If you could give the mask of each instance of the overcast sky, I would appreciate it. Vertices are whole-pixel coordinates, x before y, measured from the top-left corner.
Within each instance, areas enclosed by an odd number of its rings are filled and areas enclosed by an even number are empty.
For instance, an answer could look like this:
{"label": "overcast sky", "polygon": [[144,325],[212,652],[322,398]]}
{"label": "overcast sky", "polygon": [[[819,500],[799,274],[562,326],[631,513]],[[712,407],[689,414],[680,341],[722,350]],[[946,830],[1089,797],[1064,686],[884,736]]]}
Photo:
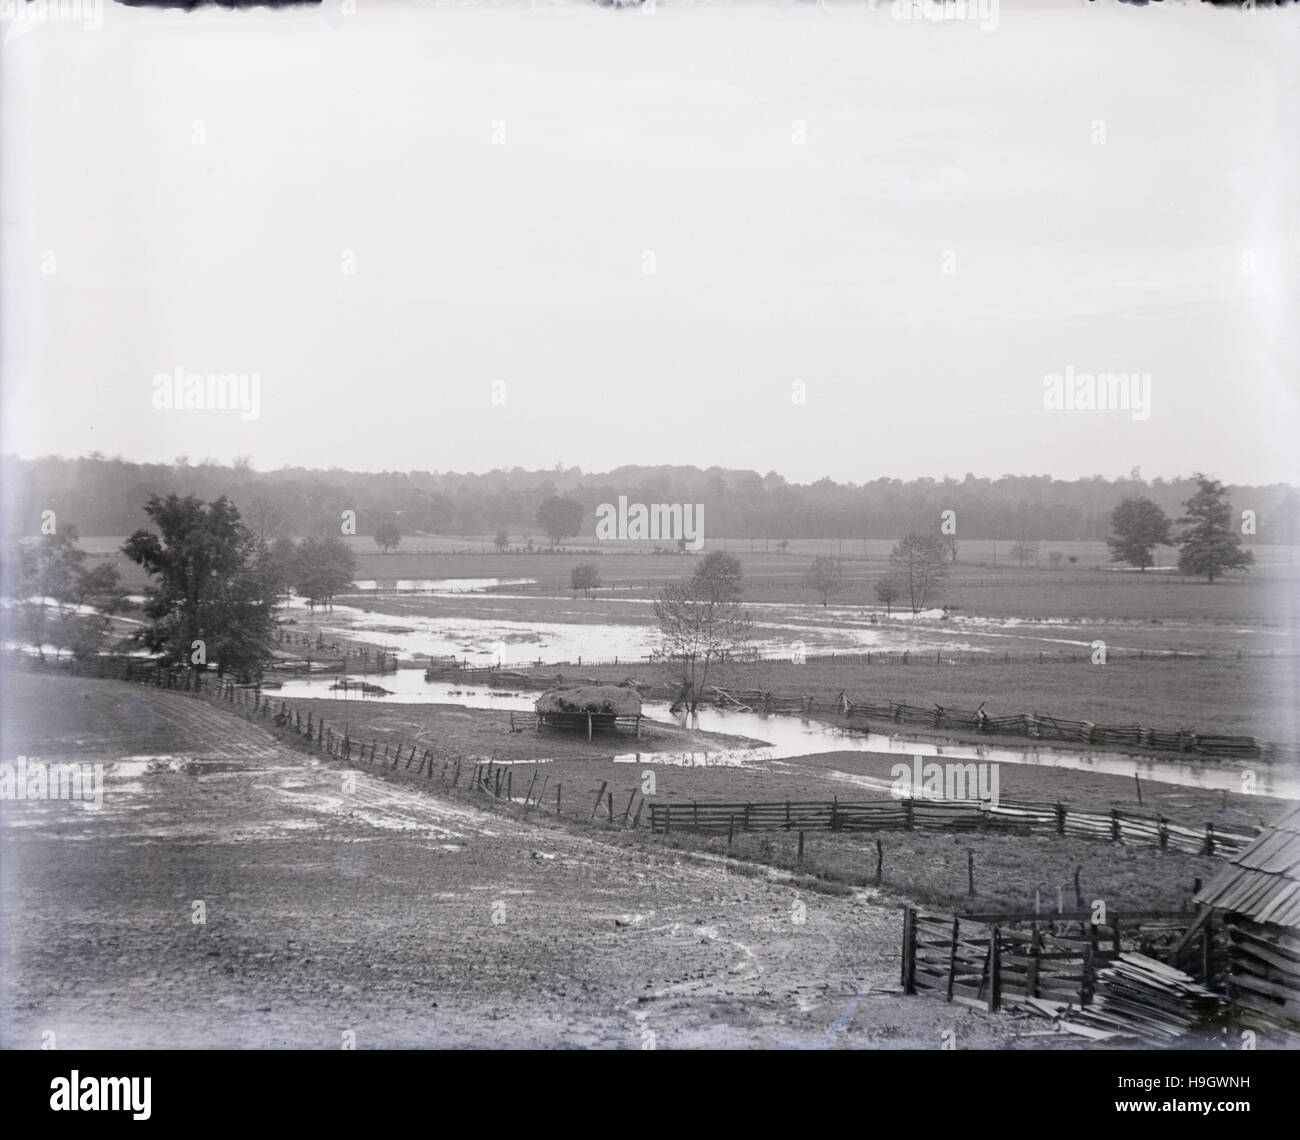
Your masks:
{"label": "overcast sky", "polygon": [[[1208,9],[1000,6],[996,27],[892,19],[889,4],[658,3],[653,16],[574,3],[407,4],[330,0],[326,10],[188,14],[106,6],[99,31],[65,19],[18,30],[3,48],[3,447],[21,455],[103,453],[141,460],[250,456],[254,465],[454,470],[666,462],[776,470],[795,480],[1018,473],[1171,475],[1204,468],[1232,482],[1299,481],[1300,403],[1295,318],[1300,251],[1295,12],[1246,14]],[[1151,374],[1151,413],[1046,410],[1043,377],[1066,370]],[[155,375],[254,372],[260,377],[260,416],[153,408]]]}

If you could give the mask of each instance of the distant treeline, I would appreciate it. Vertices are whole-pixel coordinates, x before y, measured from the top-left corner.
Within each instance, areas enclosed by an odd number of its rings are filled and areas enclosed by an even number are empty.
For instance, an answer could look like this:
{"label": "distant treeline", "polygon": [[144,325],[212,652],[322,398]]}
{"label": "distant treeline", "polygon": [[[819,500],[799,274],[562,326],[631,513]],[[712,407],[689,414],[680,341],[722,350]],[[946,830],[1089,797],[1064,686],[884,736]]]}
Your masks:
{"label": "distant treeline", "polygon": [[[356,511],[357,533],[370,536],[383,520],[394,518],[402,534],[484,535],[503,530],[515,540],[542,532],[536,520],[539,503],[553,495],[575,499],[584,506],[583,535],[593,534],[595,507],[624,495],[630,503],[702,503],[708,538],[803,539],[855,538],[894,539],[908,532],[936,530],[942,510],[957,511],[957,539],[1100,540],[1108,536],[1111,510],[1126,496],[1147,496],[1175,520],[1196,488],[1191,478],[1144,480],[1135,472],[1127,478],[1060,480],[1045,476],[902,480],[883,478],[857,485],[822,479],[812,484],[789,484],[780,474],[690,467],[626,467],[593,476],[575,468],[546,471],[496,470],[481,475],[416,471],[378,473],[290,468],[260,473],[246,464],[141,464],[91,455],[82,459],[0,457],[0,477],[8,529],[21,535],[38,533],[42,511],[51,509],[83,535],[127,535],[146,523],[142,507],[152,494],[193,494],[206,501],[228,494],[250,527],[270,537],[338,531],[342,511]],[[1231,488],[1233,509],[1256,511],[1256,543],[1300,544],[1300,493],[1288,484]]]}

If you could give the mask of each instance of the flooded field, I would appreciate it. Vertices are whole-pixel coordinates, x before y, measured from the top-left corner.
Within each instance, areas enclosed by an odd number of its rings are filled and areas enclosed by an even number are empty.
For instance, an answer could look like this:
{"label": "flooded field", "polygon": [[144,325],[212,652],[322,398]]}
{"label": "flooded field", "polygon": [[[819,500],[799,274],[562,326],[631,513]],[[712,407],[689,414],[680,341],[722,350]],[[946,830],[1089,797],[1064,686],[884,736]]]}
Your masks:
{"label": "flooded field", "polygon": [[[1241,766],[1103,752],[1040,747],[1026,748],[919,739],[900,734],[846,729],[812,720],[719,709],[702,709],[692,717],[672,713],[665,702],[645,702],[643,715],[651,721],[763,742],[756,746],[646,752],[624,751],[614,757],[617,762],[683,766],[743,766],[836,752],[880,753],[1050,767],[1121,776],[1218,791],[1238,792],[1243,784]],[[532,712],[537,695],[443,681],[425,681],[421,671],[408,669],[382,677],[384,686],[394,691],[387,697],[348,697],[331,687],[337,681],[328,677],[287,680],[278,694],[285,699],[329,699],[412,704],[452,704],[473,709]],[[1260,765],[1253,769],[1259,795],[1300,800],[1300,779],[1290,770]]]}
{"label": "flooded field", "polygon": [[[359,587],[386,586],[374,592],[346,596],[328,612],[309,617],[324,635],[367,641],[409,661],[452,655],[477,665],[643,660],[660,644],[651,599],[621,596],[592,599],[510,592],[510,587],[531,581],[522,577],[367,579]],[[1100,639],[1110,654],[1174,655],[1291,652],[1291,630],[1254,622],[1209,623],[1193,619],[991,616],[930,609],[915,615],[868,605],[818,605],[801,602],[758,601],[747,603],[753,622],[751,645],[761,656],[776,658],[862,652],[967,654],[992,658],[1007,655],[1089,655]],[[301,614],[307,608],[296,599],[288,609]]]}

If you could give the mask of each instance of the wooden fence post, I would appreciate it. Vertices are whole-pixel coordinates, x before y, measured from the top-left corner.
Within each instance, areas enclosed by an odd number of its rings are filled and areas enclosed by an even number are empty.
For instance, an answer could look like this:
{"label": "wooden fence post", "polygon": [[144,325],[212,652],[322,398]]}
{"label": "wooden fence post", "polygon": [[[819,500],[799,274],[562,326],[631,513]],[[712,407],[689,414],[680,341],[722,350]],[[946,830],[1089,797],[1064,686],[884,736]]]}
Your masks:
{"label": "wooden fence post", "polygon": [[959,918],[954,917],[953,923],[952,936],[949,959],[949,970],[946,1001],[951,1002],[953,997],[959,938]]}
{"label": "wooden fence post", "polygon": [[914,975],[915,971],[915,909],[909,906],[904,909],[901,979],[904,995],[915,995]]}
{"label": "wooden fence post", "polygon": [[1001,982],[1000,978],[1001,960],[1000,927],[994,924],[991,932],[990,953],[991,968],[990,977],[989,1012],[995,1012],[1000,1008],[1001,994]]}

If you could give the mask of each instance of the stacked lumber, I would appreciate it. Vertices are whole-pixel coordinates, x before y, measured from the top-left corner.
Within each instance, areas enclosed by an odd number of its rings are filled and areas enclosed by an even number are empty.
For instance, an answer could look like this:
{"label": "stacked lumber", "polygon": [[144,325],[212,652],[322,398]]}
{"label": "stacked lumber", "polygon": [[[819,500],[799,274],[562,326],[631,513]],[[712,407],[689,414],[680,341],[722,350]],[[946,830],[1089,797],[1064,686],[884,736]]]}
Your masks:
{"label": "stacked lumber", "polygon": [[1090,1005],[1070,1012],[1068,1018],[1089,1027],[1156,1045],[1167,1045],[1187,1036],[1212,1031],[1222,1013],[1223,999],[1182,971],[1143,954],[1123,953],[1109,966],[1097,972],[1093,998]]}

